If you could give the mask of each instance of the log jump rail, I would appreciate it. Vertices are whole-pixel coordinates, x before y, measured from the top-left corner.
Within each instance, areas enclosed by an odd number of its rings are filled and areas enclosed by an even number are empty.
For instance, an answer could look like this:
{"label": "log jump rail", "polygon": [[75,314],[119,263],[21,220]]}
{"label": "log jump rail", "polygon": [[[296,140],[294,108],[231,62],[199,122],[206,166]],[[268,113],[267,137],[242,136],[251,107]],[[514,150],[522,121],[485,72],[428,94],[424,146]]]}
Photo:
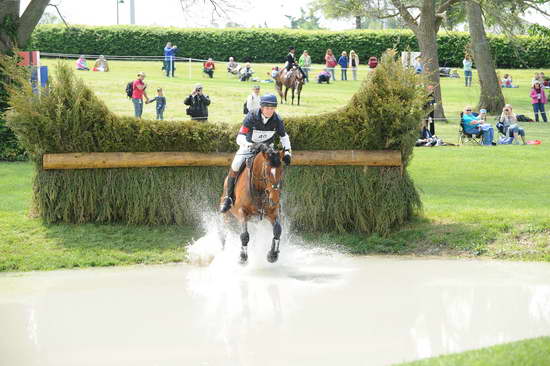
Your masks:
{"label": "log jump rail", "polygon": [[[128,168],[147,167],[209,166],[229,166],[235,153],[208,153],[186,152],[93,152],[89,153],[67,153],[43,154],[43,170],[66,169]],[[294,151],[292,155],[292,165],[303,166],[385,166],[402,167],[401,151],[392,150],[318,150],[316,151]]]}

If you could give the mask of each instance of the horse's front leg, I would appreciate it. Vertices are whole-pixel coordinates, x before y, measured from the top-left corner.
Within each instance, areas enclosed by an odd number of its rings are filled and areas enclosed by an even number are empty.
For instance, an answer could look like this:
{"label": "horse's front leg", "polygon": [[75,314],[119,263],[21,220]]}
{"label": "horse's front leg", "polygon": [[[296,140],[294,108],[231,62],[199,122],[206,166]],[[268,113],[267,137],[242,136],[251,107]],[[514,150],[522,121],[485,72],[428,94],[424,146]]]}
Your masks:
{"label": "horse's front leg", "polygon": [[295,92],[295,88],[292,88],[292,100],[291,104],[294,105]]}
{"label": "horse's front leg", "polygon": [[247,250],[249,239],[250,239],[248,230],[247,229],[247,219],[248,218],[244,217],[241,222],[241,231],[240,238],[241,242],[240,263],[242,264],[246,264],[248,260],[248,255]]}
{"label": "horse's front leg", "polygon": [[274,218],[269,218],[272,224],[273,228],[273,236],[271,248],[267,255],[268,262],[273,263],[278,260],[280,239],[282,231],[282,227],[278,216]]}

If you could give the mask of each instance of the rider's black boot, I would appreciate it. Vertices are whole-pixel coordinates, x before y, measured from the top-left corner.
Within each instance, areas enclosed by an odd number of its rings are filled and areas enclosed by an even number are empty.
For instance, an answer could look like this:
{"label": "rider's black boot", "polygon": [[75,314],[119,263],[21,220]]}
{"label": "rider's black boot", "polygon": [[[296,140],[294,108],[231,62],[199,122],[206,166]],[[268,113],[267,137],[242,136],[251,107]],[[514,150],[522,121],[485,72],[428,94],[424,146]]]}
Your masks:
{"label": "rider's black boot", "polygon": [[234,189],[236,180],[236,177],[229,176],[227,182],[227,194],[224,199],[224,202],[221,204],[220,209],[221,213],[225,213],[226,212],[230,209],[233,204]]}

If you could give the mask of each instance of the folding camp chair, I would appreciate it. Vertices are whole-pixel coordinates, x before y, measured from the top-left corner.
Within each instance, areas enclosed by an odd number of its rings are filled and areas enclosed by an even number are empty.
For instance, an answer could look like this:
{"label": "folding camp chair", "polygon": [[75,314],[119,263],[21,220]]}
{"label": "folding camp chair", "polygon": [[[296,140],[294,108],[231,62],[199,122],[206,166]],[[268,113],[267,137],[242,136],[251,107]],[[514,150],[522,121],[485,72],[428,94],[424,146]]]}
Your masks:
{"label": "folding camp chair", "polygon": [[[473,133],[475,134],[465,132],[464,126],[463,113],[464,112],[461,112],[460,117],[460,125],[458,133],[459,136],[458,141],[458,145],[469,144],[474,144],[481,145],[482,143],[482,132],[480,129],[477,133]],[[478,115],[478,113],[473,113],[474,117]]]}

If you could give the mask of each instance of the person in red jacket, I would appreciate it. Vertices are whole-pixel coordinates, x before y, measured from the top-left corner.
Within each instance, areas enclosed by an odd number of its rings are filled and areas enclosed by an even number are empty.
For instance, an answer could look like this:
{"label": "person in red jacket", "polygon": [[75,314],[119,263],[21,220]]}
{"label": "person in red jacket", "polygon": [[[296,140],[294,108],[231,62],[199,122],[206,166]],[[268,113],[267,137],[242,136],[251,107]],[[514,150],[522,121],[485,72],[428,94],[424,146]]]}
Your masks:
{"label": "person in red jacket", "polygon": [[213,78],[213,74],[215,69],[215,65],[212,59],[213,58],[208,58],[208,59],[203,65],[203,72],[207,74],[210,78]]}
{"label": "person in red jacket", "polygon": [[369,58],[368,64],[369,68],[373,69],[377,67],[378,63],[378,61],[377,57],[373,56]]}

